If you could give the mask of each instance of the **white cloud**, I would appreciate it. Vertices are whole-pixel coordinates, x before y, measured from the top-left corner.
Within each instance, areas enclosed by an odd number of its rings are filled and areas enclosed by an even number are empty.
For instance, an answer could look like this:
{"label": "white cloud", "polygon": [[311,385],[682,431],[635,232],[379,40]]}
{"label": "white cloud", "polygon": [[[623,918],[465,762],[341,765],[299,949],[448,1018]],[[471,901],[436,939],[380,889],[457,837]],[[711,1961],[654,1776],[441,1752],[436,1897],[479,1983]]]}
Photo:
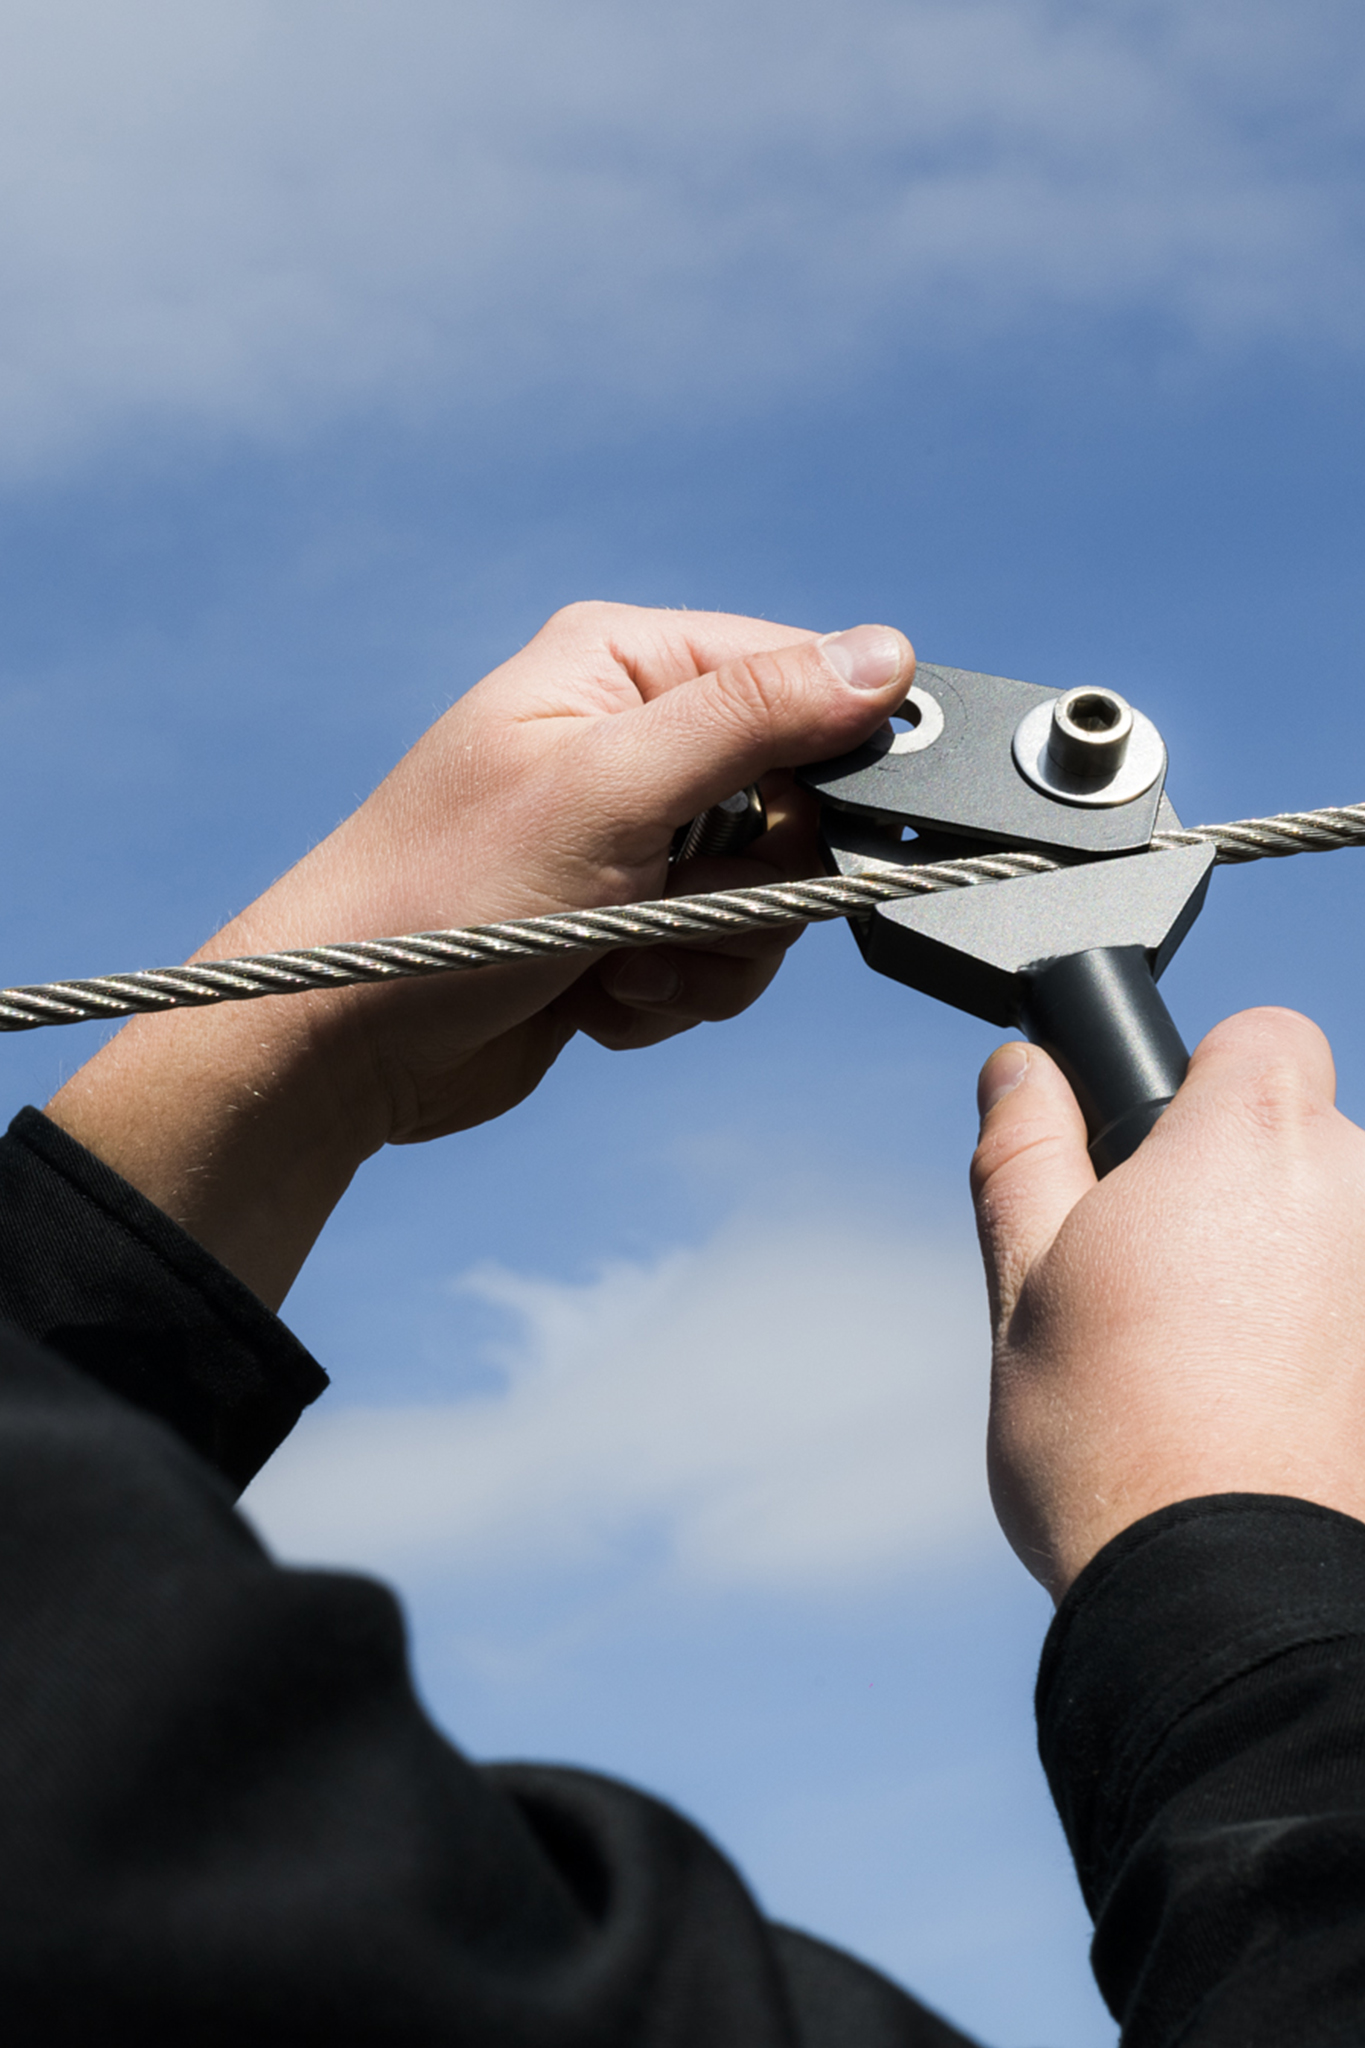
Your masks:
{"label": "white cloud", "polygon": [[499,1352],[501,1389],[444,1406],[371,1411],[338,1407],[335,1394],[306,1420],[246,1496],[249,1513],[283,1554],[420,1573],[575,1570],[643,1551],[692,1581],[803,1589],[856,1585],[972,1550],[992,1527],[983,1471],[988,1352],[984,1295],[971,1248],[933,1244],[875,1220],[733,1224],[699,1249],[677,1252],[651,1266],[618,1265],[576,1287],[486,1269],[461,1284],[509,1315],[514,1334]]}
{"label": "white cloud", "polygon": [[150,427],[284,435],[355,408],[487,410],[541,384],[654,407],[733,397],[843,370],[889,339],[932,346],[1059,316],[1144,312],[1187,341],[1353,339],[1362,309],[1359,204],[1350,159],[1360,139],[1364,51],[1348,0],[1159,0],[1078,7],[1051,0],[582,0],[208,0],[193,8],[162,0],[0,0],[0,469],[12,474]]}

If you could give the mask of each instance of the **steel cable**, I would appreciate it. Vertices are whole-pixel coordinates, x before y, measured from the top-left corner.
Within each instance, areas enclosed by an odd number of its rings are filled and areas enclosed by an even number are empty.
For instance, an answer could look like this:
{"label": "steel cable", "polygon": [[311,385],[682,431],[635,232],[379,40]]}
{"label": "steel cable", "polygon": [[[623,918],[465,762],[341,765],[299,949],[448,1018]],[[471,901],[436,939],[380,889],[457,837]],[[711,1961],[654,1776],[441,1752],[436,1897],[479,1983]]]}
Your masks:
{"label": "steel cable", "polygon": [[[769,927],[855,916],[884,901],[1048,873],[1069,864],[1019,850],[919,866],[870,862],[856,875],[806,880],[382,939],[322,945],[297,950],[0,990],[0,1031],[13,1031],[480,968],[522,959],[733,935]],[[1156,833],[1150,846],[1155,851],[1212,843],[1218,865],[1365,845],[1365,803]]]}

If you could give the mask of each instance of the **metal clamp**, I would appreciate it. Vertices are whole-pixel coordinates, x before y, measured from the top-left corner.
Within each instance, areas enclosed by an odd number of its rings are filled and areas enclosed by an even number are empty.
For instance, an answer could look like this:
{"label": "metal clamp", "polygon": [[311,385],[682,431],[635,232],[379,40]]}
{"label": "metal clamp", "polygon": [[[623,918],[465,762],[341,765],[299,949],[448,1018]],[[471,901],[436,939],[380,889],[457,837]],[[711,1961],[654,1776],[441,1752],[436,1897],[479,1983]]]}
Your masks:
{"label": "metal clamp", "polygon": [[1202,906],[1215,853],[1203,844],[1153,855],[1153,832],[1178,830],[1180,824],[1164,792],[1167,752],[1156,726],[1114,691],[1093,686],[1060,693],[1006,678],[922,664],[910,701],[921,713],[909,731],[882,734],[847,756],[800,771],[800,779],[822,798],[821,835],[827,865],[836,873],[857,874],[873,862],[911,868],[989,851],[1036,850],[1058,858],[1056,871],[1018,878],[995,888],[905,898],[879,904],[851,923],[864,957],[879,972],[997,1024],[1017,1026],[1053,1053],[1071,1080],[1086,1116],[1097,1171],[1107,1172],[1134,1151],[1179,1086],[1187,1062],[1184,1046],[1154,984]]}

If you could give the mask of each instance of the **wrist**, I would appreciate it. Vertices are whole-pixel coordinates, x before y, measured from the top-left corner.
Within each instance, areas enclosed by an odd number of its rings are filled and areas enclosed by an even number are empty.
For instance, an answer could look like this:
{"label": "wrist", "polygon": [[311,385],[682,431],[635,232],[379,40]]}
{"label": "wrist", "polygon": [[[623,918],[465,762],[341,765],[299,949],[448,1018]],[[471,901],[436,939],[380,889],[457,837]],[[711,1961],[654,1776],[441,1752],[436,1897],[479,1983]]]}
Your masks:
{"label": "wrist", "polygon": [[[328,1216],[363,1160],[381,1147],[388,1136],[384,1104],[344,992],[320,992],[135,1019],[67,1083],[47,1108],[50,1117],[175,1220],[272,1308],[278,1307]],[[214,942],[215,956],[247,949]]]}

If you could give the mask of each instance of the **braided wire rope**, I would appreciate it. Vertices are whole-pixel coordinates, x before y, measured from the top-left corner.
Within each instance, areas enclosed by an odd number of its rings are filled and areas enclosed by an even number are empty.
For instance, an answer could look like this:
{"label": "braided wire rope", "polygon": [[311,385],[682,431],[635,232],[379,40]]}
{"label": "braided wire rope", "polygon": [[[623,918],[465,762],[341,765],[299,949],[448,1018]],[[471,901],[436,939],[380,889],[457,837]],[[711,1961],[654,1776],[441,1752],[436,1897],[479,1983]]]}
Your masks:
{"label": "braided wire rope", "polygon": [[[1048,873],[1069,863],[1018,850],[917,866],[870,862],[857,875],[820,878],[382,939],[322,945],[289,951],[0,990],[0,1031],[14,1031],[486,967],[522,959],[730,935],[797,922],[817,922],[862,914],[879,902]],[[1155,833],[1152,852],[1212,843],[1219,865],[1365,845],[1364,803]]]}

